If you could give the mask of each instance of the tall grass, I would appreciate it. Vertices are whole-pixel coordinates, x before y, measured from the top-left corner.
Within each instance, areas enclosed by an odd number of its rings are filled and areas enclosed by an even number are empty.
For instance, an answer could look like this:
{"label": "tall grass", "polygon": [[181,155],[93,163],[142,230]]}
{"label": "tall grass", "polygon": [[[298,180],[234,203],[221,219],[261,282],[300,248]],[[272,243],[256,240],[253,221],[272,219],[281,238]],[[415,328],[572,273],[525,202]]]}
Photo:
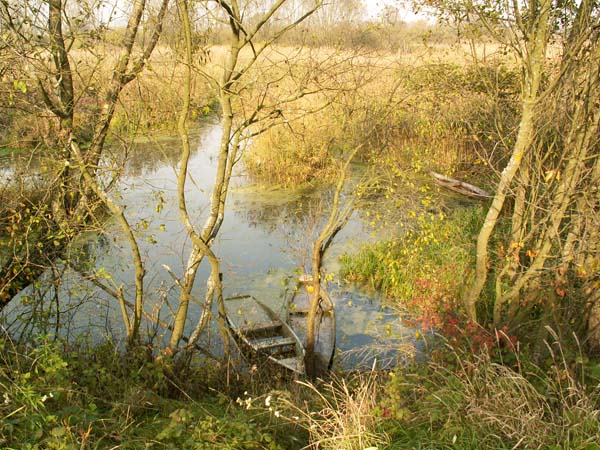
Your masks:
{"label": "tall grass", "polygon": [[286,187],[306,183],[318,182],[331,175],[333,166],[332,154],[329,150],[328,146],[335,138],[330,127],[325,126],[315,118],[311,118],[296,126],[292,132],[283,128],[276,128],[258,137],[253,145],[251,155],[245,158],[245,167],[252,174],[253,178],[263,183],[281,185]]}
{"label": "tall grass", "polygon": [[336,377],[328,381],[321,381],[315,384],[298,380],[302,390],[301,398],[305,399],[304,403],[286,393],[275,401],[277,409],[276,416],[306,430],[309,436],[309,445],[304,448],[327,450],[360,450],[386,448],[389,438],[381,427],[382,419],[379,412],[380,395],[383,387],[378,373],[374,370],[366,373],[356,373],[346,378]]}
{"label": "tall grass", "polygon": [[[477,65],[464,61],[460,63],[425,63],[419,59],[408,62],[399,57],[389,56],[377,58],[373,55],[364,55],[353,61],[354,66],[348,70],[361,73],[363,82],[355,86],[347,94],[341,89],[337,100],[324,111],[301,118],[285,126],[272,128],[255,140],[246,158],[246,167],[261,182],[293,185],[308,182],[315,178],[324,180],[336,173],[330,169],[342,149],[363,143],[361,156],[364,160],[391,172],[400,169],[423,173],[433,170],[451,174],[460,171],[472,170],[503,158],[504,145],[509,144],[514,123],[518,86],[515,71],[498,61]],[[324,72],[323,77],[332,76]]]}
{"label": "tall grass", "polygon": [[443,359],[433,360],[427,366],[413,372],[398,369],[388,385],[389,400],[387,404],[392,414],[399,421],[392,436],[394,443],[391,448],[404,448],[418,443],[417,448],[505,449],[597,449],[600,431],[600,390],[593,384],[586,386],[572,365],[557,350],[546,369],[532,364],[525,355],[514,349],[511,354],[512,362],[494,360],[486,353],[473,355],[456,348],[448,348]]}

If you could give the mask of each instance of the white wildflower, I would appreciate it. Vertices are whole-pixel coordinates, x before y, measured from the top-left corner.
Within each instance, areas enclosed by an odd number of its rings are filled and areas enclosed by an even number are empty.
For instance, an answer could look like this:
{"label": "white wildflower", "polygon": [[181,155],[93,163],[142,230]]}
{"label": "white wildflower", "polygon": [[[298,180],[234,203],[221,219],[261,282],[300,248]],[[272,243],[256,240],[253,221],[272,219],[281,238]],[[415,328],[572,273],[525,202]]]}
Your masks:
{"label": "white wildflower", "polygon": [[272,397],[273,396],[269,395],[265,398],[265,406],[267,406],[267,407],[271,405],[271,401]]}
{"label": "white wildflower", "polygon": [[274,413],[275,417],[279,418],[280,417],[280,413],[279,411],[275,411]]}

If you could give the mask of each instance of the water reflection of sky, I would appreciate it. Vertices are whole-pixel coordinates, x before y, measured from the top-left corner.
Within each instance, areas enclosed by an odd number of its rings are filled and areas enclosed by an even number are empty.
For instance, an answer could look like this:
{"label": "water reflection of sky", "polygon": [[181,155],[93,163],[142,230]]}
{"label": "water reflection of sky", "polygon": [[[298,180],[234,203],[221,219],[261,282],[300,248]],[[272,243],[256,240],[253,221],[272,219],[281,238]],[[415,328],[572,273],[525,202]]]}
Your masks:
{"label": "water reflection of sky", "polygon": [[[285,281],[307,258],[311,243],[320,222],[325,221],[330,193],[316,189],[289,191],[273,189],[256,189],[238,172],[229,195],[225,220],[213,248],[221,259],[224,278],[225,295],[251,294],[276,308],[280,308]],[[165,301],[175,304],[178,292],[171,276],[162,265],[167,265],[177,277],[181,276],[191,245],[180,223],[176,192],[176,166],[180,144],[178,139],[166,138],[137,144],[130,150],[125,177],[121,181],[118,197],[131,224],[137,231],[147,271],[146,306],[149,311],[153,305],[160,305],[158,311],[166,311]],[[347,360],[353,363],[363,358],[390,356],[390,349],[396,338],[410,335],[396,315],[378,300],[335,280],[330,285],[331,296],[336,304],[339,350],[356,352]],[[193,154],[190,160],[186,194],[190,213],[198,226],[204,223],[216,164],[216,152],[222,135],[219,123],[207,121],[192,133]],[[129,248],[116,223],[109,223],[104,238],[89,242],[96,267],[104,269],[117,284],[133,287],[133,273]],[[96,318],[102,321],[98,328],[118,330],[121,326],[119,309],[114,301],[101,292],[94,292],[94,302],[79,309],[83,317],[74,321],[90,326]],[[338,256],[344,251],[348,251],[369,239],[369,231],[356,214],[332,245],[326,264],[327,272],[338,271]],[[203,261],[193,295],[202,299],[209,265]],[[73,293],[73,285],[81,292],[82,282],[72,281],[62,291]],[[190,312],[192,322],[200,313],[199,305],[193,305]]]}

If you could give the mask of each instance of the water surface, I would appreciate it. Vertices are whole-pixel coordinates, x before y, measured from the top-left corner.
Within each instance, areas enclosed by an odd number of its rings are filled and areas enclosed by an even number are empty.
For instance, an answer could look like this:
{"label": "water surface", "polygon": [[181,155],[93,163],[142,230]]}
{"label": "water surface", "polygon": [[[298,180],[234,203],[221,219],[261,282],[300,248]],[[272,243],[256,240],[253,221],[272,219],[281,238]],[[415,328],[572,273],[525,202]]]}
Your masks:
{"label": "water surface", "polygon": [[[309,187],[297,190],[258,187],[244,174],[241,162],[234,175],[227,203],[225,219],[213,248],[221,261],[225,296],[244,294],[254,295],[277,310],[281,307],[286,284],[302,267],[309,268],[311,242],[328,213],[327,206],[331,191]],[[168,318],[168,309],[175,307],[179,292],[172,276],[180,277],[191,247],[189,239],[180,223],[176,192],[176,169],[181,145],[177,137],[164,137],[135,143],[129,151],[125,173],[113,195],[123,205],[129,222],[136,230],[146,268],[146,309],[161,312],[161,318]],[[336,276],[338,256],[355,248],[371,238],[371,229],[356,213],[336,239],[325,261],[326,272],[335,274],[328,287],[336,308],[338,329],[337,340],[340,354],[349,351],[351,356],[338,360],[348,367],[364,359],[369,365],[373,358],[389,358],[403,338],[411,347],[413,331],[403,327],[399,318],[376,297],[344,283]],[[221,125],[210,119],[191,131],[192,150],[187,187],[188,210],[198,226],[204,223],[215,174],[217,152],[221,136]],[[108,332],[119,340],[122,327],[119,309],[116,301],[72,273],[63,284],[61,292],[65,304],[76,303],[77,307],[68,324],[71,332],[95,330],[100,333]],[[116,222],[109,221],[103,234],[92,239],[88,242],[89,254],[95,269],[107,274],[106,283],[129,287],[132,299],[133,273],[129,248]],[[209,267],[204,261],[199,271],[193,295],[198,299],[203,298]],[[200,313],[200,307],[195,304],[191,307],[188,328],[189,333]],[[148,326],[149,333],[156,331],[159,338],[161,331]],[[120,155],[118,149],[113,149],[115,155]]]}

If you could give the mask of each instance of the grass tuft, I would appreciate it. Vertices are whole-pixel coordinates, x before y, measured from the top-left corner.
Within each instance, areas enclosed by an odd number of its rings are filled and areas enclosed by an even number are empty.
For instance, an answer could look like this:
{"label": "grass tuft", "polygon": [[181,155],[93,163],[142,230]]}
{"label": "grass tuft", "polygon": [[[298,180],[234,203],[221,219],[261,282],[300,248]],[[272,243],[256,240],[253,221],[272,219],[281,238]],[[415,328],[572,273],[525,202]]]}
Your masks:
{"label": "grass tuft", "polygon": [[281,402],[287,414],[287,419],[305,429],[309,433],[310,445],[306,448],[328,450],[360,450],[380,448],[386,448],[390,440],[381,427],[382,418],[379,413],[379,401],[381,386],[377,372],[373,371],[364,374],[356,373],[353,377],[345,378],[334,378],[330,381],[317,384],[301,381],[297,382],[305,389],[310,401],[303,405],[297,401],[283,398]]}

